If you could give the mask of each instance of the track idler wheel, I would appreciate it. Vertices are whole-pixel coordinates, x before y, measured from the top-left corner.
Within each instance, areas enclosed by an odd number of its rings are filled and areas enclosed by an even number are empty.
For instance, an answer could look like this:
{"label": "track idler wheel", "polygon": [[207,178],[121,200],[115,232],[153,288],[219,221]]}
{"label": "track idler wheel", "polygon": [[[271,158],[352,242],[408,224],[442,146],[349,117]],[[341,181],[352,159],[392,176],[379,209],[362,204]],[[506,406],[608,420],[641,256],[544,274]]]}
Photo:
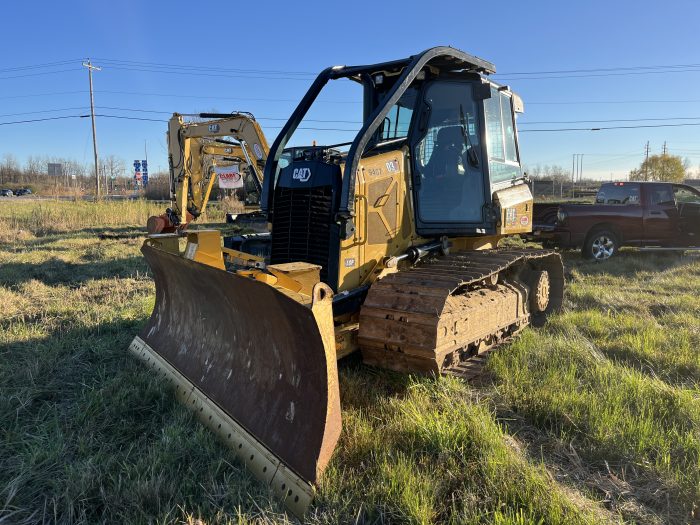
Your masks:
{"label": "track idler wheel", "polygon": [[550,299],[550,282],[549,273],[545,270],[540,270],[533,272],[530,299],[530,308],[533,313],[537,313],[544,312],[548,307]]}

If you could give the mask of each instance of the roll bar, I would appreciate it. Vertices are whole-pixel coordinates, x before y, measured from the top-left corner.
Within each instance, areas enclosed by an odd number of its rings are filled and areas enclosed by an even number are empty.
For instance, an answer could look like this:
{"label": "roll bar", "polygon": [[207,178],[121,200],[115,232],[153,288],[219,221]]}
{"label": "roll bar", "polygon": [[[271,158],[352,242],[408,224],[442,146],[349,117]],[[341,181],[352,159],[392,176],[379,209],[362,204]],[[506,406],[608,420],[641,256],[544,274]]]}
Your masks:
{"label": "roll bar", "polygon": [[437,61],[436,66],[441,69],[456,70],[467,69],[481,73],[490,74],[495,73],[495,65],[451,47],[442,46],[428,49],[419,54],[404,59],[364,66],[336,66],[327,68],[319,74],[282,129],[273,144],[264,171],[264,177],[261,201],[261,210],[269,217],[279,158],[292,135],[299,125],[322,89],[328,81],[340,78],[366,79],[368,74],[380,71],[403,69],[398,80],[388,91],[379,105],[365,117],[363,125],[353,141],[347,156],[344,173],[340,205],[336,218],[341,227],[341,235],[343,239],[349,238],[354,232],[353,218],[355,214],[354,208],[356,175],[361,157],[370,139],[382,123],[390,110],[408,88],[421,70],[429,61]]}

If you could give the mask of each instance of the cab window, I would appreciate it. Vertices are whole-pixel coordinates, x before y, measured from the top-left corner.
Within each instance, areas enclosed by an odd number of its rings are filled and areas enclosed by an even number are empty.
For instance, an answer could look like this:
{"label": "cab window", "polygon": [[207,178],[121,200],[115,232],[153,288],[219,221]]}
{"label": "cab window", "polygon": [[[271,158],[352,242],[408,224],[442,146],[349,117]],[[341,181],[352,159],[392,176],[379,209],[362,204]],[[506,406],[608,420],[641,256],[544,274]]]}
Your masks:
{"label": "cab window", "polygon": [[674,186],[673,189],[676,203],[689,203],[700,204],[700,193],[688,187],[680,186]]}
{"label": "cab window", "polygon": [[472,157],[480,151],[477,106],[474,100],[471,84],[463,82],[437,81],[427,86],[424,92],[424,101],[425,112],[421,111],[419,127],[422,134],[414,147],[414,162],[416,181],[418,215],[421,221],[443,223],[448,222],[471,223],[483,221],[484,181],[481,169],[469,161],[469,151],[473,148]]}
{"label": "cab window", "polygon": [[607,184],[602,186],[599,191],[596,198],[596,204],[625,205],[640,205],[640,190],[638,184],[615,183],[616,184]]}
{"label": "cab window", "polygon": [[512,100],[510,95],[491,87],[491,97],[484,101],[487,144],[487,149],[489,157],[489,167],[491,182],[495,183],[510,179],[519,177],[521,174],[516,143],[514,116],[512,108]]}
{"label": "cab window", "polygon": [[399,100],[390,110],[384,120],[383,124],[379,129],[377,133],[377,142],[387,141],[397,139],[406,138],[408,134],[412,116],[417,97],[417,88],[411,87],[403,94]]}
{"label": "cab window", "polygon": [[671,206],[675,205],[675,200],[673,192],[670,185],[666,184],[662,185],[650,185],[649,190],[650,205],[658,205],[662,206],[671,205]]}

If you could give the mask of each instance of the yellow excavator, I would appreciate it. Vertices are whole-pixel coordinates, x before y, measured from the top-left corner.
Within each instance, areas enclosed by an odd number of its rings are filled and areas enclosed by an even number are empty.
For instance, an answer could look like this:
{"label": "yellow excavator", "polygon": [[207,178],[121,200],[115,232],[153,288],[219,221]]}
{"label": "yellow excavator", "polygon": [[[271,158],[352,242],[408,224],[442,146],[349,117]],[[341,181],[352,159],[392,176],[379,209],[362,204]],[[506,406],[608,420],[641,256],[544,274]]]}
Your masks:
{"label": "yellow excavator", "polygon": [[[245,211],[251,213],[259,209],[260,195],[262,190],[263,170],[269,151],[269,146],[260,126],[252,114],[243,111],[229,114],[203,113],[192,115],[173,114],[169,121],[167,134],[169,155],[170,195],[172,205],[164,214],[150,217],[147,224],[148,234],[170,233],[185,230],[188,224],[199,217],[206,209],[216,178],[217,164],[235,167],[241,192],[244,196]],[[186,121],[184,117],[195,117],[205,120]]]}
{"label": "yellow excavator", "polygon": [[[532,323],[540,323],[562,305],[564,282],[562,262],[557,252],[497,247],[502,238],[531,231],[533,198],[521,169],[516,120],[524,105],[515,92],[488,79],[496,69],[491,63],[450,47],[436,47],[403,59],[369,65],[330,67],[319,74],[273,143],[264,171],[261,207],[272,228],[266,257],[222,247],[219,231],[201,231],[148,237],[142,249],[156,281],[156,304],[151,318],[129,349],[174,384],[175,392],[297,516],[303,514],[314,496],[314,486],[328,464],[342,429],[337,360],[359,349],[366,364],[404,372],[469,377],[472,363]],[[351,143],[284,149],[327,82],[347,78],[362,86],[363,125]]]}

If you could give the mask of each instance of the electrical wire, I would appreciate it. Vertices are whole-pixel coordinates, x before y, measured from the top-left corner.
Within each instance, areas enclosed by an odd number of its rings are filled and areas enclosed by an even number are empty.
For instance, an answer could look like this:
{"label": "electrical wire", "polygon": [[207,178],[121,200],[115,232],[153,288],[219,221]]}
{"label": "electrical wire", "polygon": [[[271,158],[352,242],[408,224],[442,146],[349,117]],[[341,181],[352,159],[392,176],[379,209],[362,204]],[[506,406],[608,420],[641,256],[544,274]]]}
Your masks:
{"label": "electrical wire", "polygon": [[118,70],[131,71],[143,73],[172,74],[179,75],[185,75],[201,77],[201,76],[223,78],[234,78],[238,80],[249,79],[287,80],[303,81],[310,82],[311,78],[283,76],[276,76],[239,74],[212,73],[204,71],[191,72],[185,71],[174,71],[143,68],[138,68],[109,65],[101,65],[102,69],[107,71],[112,70]]}
{"label": "electrical wire", "polygon": [[87,115],[71,115],[67,116],[47,117],[46,118],[25,120],[18,121],[4,122],[0,122],[0,126],[7,125],[28,123],[54,120],[76,118],[83,118]]}
{"label": "electrical wire", "polygon": [[642,118],[620,119],[592,120],[555,121],[544,121],[522,122],[518,123],[518,127],[523,125],[560,124],[569,124],[592,123],[601,123],[624,122],[662,121],[679,120],[700,120],[700,117],[663,117],[661,118]]}
{"label": "electrical wire", "polygon": [[530,80],[560,79],[581,78],[607,77],[620,76],[632,76],[656,74],[683,73],[693,72],[694,73],[700,73],[700,69],[694,68],[695,69],[674,70],[652,71],[627,72],[613,73],[582,74],[566,75],[551,75],[532,77],[525,76],[516,78],[511,77],[499,76],[498,77],[499,82],[517,80],[517,81]]}
{"label": "electrical wire", "polygon": [[553,74],[581,73],[596,72],[634,71],[639,70],[662,69],[689,68],[693,68],[700,67],[700,64],[694,64],[657,65],[645,66],[633,66],[604,68],[582,69],[555,70],[524,72],[512,72],[502,73],[500,74],[515,75],[530,75]]}
{"label": "electrical wire", "polygon": [[0,73],[23,70],[36,69],[46,67],[53,67],[61,65],[70,64],[80,61],[80,59],[76,59],[66,60],[55,62],[40,64],[13,67],[0,69]]}
{"label": "electrical wire", "polygon": [[241,68],[227,68],[219,66],[203,66],[170,64],[164,63],[136,61],[101,58],[93,58],[93,60],[108,64],[127,65],[141,67],[151,67],[177,69],[198,70],[239,73],[268,74],[302,75],[311,76],[316,76],[317,72],[286,71],[280,70],[245,69]]}
{"label": "electrical wire", "polygon": [[81,71],[83,68],[72,68],[68,69],[64,69],[55,71],[42,72],[25,74],[19,75],[0,77],[0,80],[4,80],[20,78],[37,76],[54,74],[68,72],[77,71]]}
{"label": "electrical wire", "polygon": [[48,113],[65,111],[76,110],[86,110],[90,107],[80,106],[82,107],[75,107],[55,109],[41,110],[26,112],[13,113],[5,114],[0,114],[0,117],[17,116],[35,114]]}
{"label": "electrical wire", "polygon": [[545,129],[527,129],[519,130],[519,132],[553,132],[576,131],[596,131],[620,129],[633,129],[650,128],[673,127],[700,126],[700,123],[681,123],[677,124],[663,124],[624,126],[610,126],[604,127],[582,128],[567,128]]}

